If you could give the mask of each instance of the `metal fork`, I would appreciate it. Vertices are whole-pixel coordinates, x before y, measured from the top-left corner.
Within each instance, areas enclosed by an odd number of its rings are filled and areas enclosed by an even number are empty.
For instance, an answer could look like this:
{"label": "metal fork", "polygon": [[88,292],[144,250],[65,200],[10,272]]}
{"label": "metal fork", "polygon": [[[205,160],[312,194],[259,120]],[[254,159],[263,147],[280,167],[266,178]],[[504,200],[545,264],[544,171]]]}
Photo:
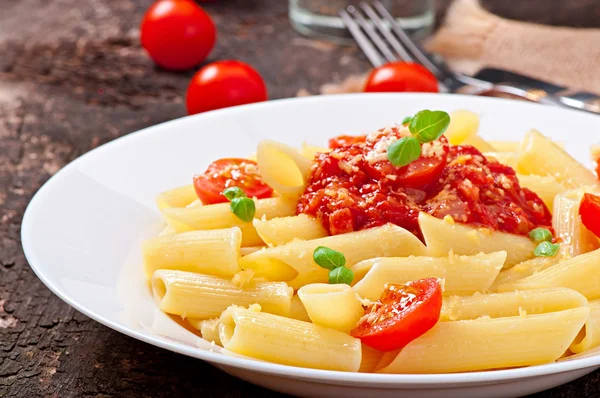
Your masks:
{"label": "metal fork", "polygon": [[495,84],[452,71],[441,61],[433,57],[423,50],[420,45],[413,41],[381,3],[377,0],[370,3],[361,2],[358,7],[350,6],[340,12],[341,19],[349,30],[357,43],[374,67],[380,66],[387,62],[401,61],[414,62],[421,64],[433,73],[446,91],[454,93],[461,93],[482,95],[505,94],[534,102],[556,105],[584,110],[595,113],[600,113],[600,98],[590,93],[574,93],[570,95],[559,95],[553,96],[541,88],[524,84],[505,83]]}

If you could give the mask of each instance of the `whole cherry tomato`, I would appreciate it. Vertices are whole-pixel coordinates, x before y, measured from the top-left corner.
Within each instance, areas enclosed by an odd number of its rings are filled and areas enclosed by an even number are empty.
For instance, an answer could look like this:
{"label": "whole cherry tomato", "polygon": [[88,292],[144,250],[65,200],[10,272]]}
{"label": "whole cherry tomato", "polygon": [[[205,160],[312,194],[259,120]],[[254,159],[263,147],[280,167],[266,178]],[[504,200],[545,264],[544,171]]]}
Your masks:
{"label": "whole cherry tomato", "polygon": [[210,204],[226,202],[228,201],[222,193],[226,188],[235,187],[241,188],[248,197],[265,198],[271,197],[273,190],[263,180],[258,171],[257,163],[249,159],[235,158],[224,158],[213,162],[203,174],[194,176],[193,180],[196,193],[203,204]]}
{"label": "whole cherry tomato", "polygon": [[587,229],[588,229],[598,237],[600,237],[600,196],[588,193],[584,193],[579,209],[579,213],[582,222]]}
{"label": "whole cherry tomato", "polygon": [[152,5],[145,14],[140,27],[141,33],[141,43],[155,63],[166,69],[177,70],[185,70],[201,63],[208,55],[214,46],[216,35],[215,25],[209,15],[199,6],[191,0],[159,0]]}
{"label": "whole cherry tomato", "polygon": [[437,78],[431,72],[421,65],[408,62],[394,62],[386,64],[375,69],[371,72],[367,80],[364,91],[367,92],[439,92]]}
{"label": "whole cherry tomato", "polygon": [[250,66],[242,62],[232,60],[228,61],[220,61],[209,64],[198,71],[193,77],[187,90],[187,96],[186,100],[188,113],[193,114],[233,106],[263,101],[267,100],[267,91],[265,83],[259,73]]}
{"label": "whole cherry tomato", "polygon": [[373,303],[368,307],[366,316],[360,319],[356,327],[351,331],[351,335],[360,339],[363,344],[382,351],[393,351],[403,347],[432,328],[438,321],[440,316],[442,303],[442,288],[437,278],[427,278],[410,282],[405,285],[388,284],[379,301]]}

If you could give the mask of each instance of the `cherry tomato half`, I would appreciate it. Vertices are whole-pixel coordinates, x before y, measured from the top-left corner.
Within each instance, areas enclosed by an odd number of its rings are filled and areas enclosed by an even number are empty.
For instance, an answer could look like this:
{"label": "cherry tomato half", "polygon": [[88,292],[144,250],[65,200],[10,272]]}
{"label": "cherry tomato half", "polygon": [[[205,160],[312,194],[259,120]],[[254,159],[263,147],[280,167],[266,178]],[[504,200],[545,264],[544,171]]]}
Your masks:
{"label": "cherry tomato half", "polygon": [[259,73],[250,66],[242,62],[230,60],[214,62],[200,69],[193,77],[188,88],[186,101],[188,113],[193,114],[233,106],[263,101],[267,100],[267,91],[265,83]]}
{"label": "cherry tomato half", "polygon": [[227,202],[227,199],[221,194],[225,189],[231,187],[238,187],[242,189],[248,197],[265,198],[271,197],[273,190],[263,180],[258,172],[257,163],[249,159],[235,158],[224,158],[211,163],[204,174],[194,176],[193,180],[196,193],[203,204],[210,204]]}
{"label": "cherry tomato half", "polygon": [[585,193],[579,207],[579,214],[584,225],[588,229],[598,237],[600,237],[600,196],[594,195],[589,193]]}
{"label": "cherry tomato half", "polygon": [[166,69],[175,70],[185,70],[201,63],[208,55],[214,46],[216,35],[215,25],[209,15],[199,6],[190,0],[159,0],[150,7],[145,14],[140,27],[142,45],[156,64]]}
{"label": "cherry tomato half", "polygon": [[355,328],[351,331],[351,335],[360,339],[363,344],[382,351],[393,351],[403,347],[432,328],[439,321],[442,303],[442,291],[440,283],[437,278],[426,278],[410,282],[405,285],[388,284],[379,301],[370,305],[365,316],[359,322]]}
{"label": "cherry tomato half", "polygon": [[437,78],[431,72],[421,65],[415,63],[405,62],[393,62],[379,67],[373,70],[368,77],[364,90],[366,92],[439,92]]}
{"label": "cherry tomato half", "polygon": [[334,149],[359,143],[363,143],[367,140],[365,135],[357,136],[342,135],[335,137],[331,138],[328,142],[329,148]]}

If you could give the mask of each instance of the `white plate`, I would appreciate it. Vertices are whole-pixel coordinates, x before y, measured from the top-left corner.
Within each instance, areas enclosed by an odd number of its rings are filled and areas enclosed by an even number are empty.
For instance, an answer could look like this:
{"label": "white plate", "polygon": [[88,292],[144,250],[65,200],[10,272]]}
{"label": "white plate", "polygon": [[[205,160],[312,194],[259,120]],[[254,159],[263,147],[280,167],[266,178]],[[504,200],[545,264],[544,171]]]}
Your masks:
{"label": "white plate", "polygon": [[22,242],[27,259],[38,277],[59,297],[81,312],[103,324],[132,337],[163,348],[208,361],[234,376],[271,389],[302,396],[455,397],[505,397],[526,395],[562,384],[591,372],[600,366],[600,355],[570,361],[517,369],[456,374],[418,375],[358,374],[291,367],[228,356],[212,351],[209,343],[195,336],[158,311],[143,280],[139,242],[161,230],[162,222],[154,204],[155,195],[161,191],[190,182],[194,173],[202,172],[211,161],[221,157],[242,156],[252,153],[259,139],[272,138],[298,146],[304,141],[324,145],[328,138],[337,134],[366,132],[395,122],[422,109],[469,109],[481,114],[481,132],[486,139],[519,140],[525,131],[534,127],[555,139],[566,143],[566,149],[589,165],[589,149],[600,129],[600,118],[589,114],[515,101],[466,96],[419,94],[383,94],[314,97],[276,101],[228,109],[180,119],[152,127],[116,140],[92,151],[66,166],[46,183],[33,198],[24,216],[22,227]]}

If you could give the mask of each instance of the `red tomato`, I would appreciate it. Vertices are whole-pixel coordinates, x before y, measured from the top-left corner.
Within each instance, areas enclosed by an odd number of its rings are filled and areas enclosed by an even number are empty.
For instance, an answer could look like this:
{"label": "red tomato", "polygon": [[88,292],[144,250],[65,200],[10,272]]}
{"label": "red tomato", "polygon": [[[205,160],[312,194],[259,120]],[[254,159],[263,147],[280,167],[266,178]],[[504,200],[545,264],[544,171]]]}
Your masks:
{"label": "red tomato", "polygon": [[221,194],[226,188],[233,187],[238,187],[242,189],[248,197],[265,198],[271,197],[273,190],[263,180],[258,172],[257,163],[249,159],[235,158],[224,158],[211,163],[204,174],[194,176],[193,180],[196,193],[203,204],[211,204],[225,202],[229,201]]}
{"label": "red tomato", "polygon": [[379,67],[373,70],[370,74],[367,80],[364,91],[367,92],[438,92],[438,83],[436,78],[431,72],[421,65],[408,62],[393,62]]}
{"label": "red tomato", "polygon": [[356,136],[342,135],[335,137],[331,138],[328,143],[330,149],[334,149],[355,144],[360,143],[364,143],[366,140],[366,136],[362,135],[363,136]]}
{"label": "red tomato", "polygon": [[587,193],[585,193],[579,207],[579,214],[584,225],[588,229],[598,237],[600,237],[600,196],[595,195]]}
{"label": "red tomato", "polygon": [[140,27],[141,33],[141,43],[155,63],[166,69],[177,70],[185,70],[201,63],[208,55],[214,46],[216,34],[215,26],[210,16],[191,0],[159,0],[152,5],[145,14]]}
{"label": "red tomato", "polygon": [[402,348],[415,339],[430,329],[438,322],[442,304],[442,291],[440,283],[437,278],[427,278],[410,282],[405,285],[388,284],[379,301],[370,305],[365,316],[359,322],[355,328],[351,331],[351,335],[360,339],[363,344],[382,351],[392,351]]}
{"label": "red tomato", "polygon": [[187,109],[189,114],[193,114],[233,106],[263,101],[267,100],[267,91],[265,83],[259,73],[250,66],[241,61],[218,61],[205,66],[194,75],[187,91]]}

